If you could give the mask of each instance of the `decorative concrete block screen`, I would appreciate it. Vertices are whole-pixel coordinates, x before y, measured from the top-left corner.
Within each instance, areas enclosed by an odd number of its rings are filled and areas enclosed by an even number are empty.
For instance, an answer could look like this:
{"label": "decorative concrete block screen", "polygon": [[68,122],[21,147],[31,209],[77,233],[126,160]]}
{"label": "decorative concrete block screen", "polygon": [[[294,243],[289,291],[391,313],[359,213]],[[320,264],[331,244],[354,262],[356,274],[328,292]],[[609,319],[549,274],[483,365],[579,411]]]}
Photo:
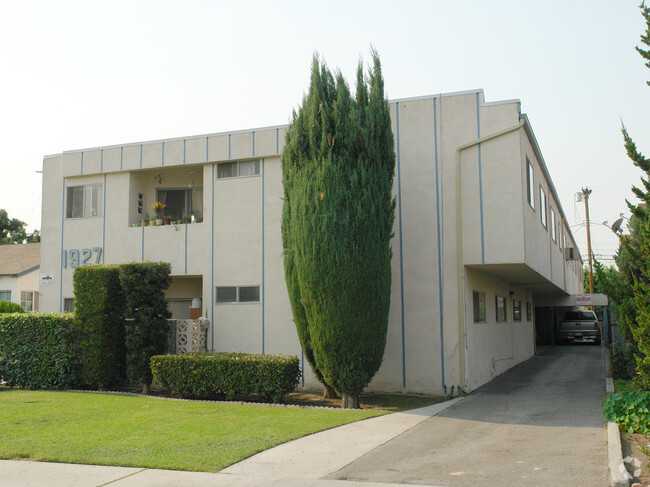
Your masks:
{"label": "decorative concrete block screen", "polygon": [[209,326],[209,320],[202,317],[195,320],[188,319],[184,320],[169,320],[170,326],[168,337],[168,352],[173,354],[207,352],[207,334]]}

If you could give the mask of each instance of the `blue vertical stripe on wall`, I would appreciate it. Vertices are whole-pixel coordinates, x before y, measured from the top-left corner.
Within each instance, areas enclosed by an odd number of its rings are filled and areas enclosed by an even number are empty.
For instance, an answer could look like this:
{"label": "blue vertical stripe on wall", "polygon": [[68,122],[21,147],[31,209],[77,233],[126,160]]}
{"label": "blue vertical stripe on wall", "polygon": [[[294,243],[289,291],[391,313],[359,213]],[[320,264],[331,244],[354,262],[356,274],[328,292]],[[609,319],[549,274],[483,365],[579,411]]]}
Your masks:
{"label": "blue vertical stripe on wall", "polygon": [[402,373],[403,387],[406,387],[405,347],[405,316],[404,293],[403,255],[402,211],[401,188],[401,167],[400,142],[399,101],[396,104],[397,156],[398,194],[398,209],[400,252],[399,250],[400,266],[400,285],[401,307],[401,323]]}
{"label": "blue vertical stripe on wall", "polygon": [[187,275],[188,273],[187,267],[188,251],[188,226],[190,225],[184,225],[185,229],[184,253],[184,274]]}
{"label": "blue vertical stripe on wall", "polygon": [[[482,173],[482,150],[480,142],[478,145],[478,164],[479,186],[479,195],[480,217],[481,245],[481,250],[482,264],[485,264],[485,255],[484,232],[484,217],[483,196]],[[479,94],[477,91],[476,96],[477,124],[477,131],[479,140],[481,136],[480,125],[480,113]]]}
{"label": "blue vertical stripe on wall", "polygon": [[65,187],[65,177],[62,183],[62,202],[61,225],[61,235],[60,272],[59,276],[60,288],[60,307],[59,312],[63,312],[63,303],[62,288],[63,274],[64,252],[63,246],[64,240],[64,227],[66,207],[65,204],[65,198],[66,194]]}
{"label": "blue vertical stripe on wall", "polygon": [[142,168],[143,156],[143,146],[144,145],[140,144],[140,156],[139,167]]}
{"label": "blue vertical stripe on wall", "polygon": [[261,182],[262,186],[261,190],[262,198],[262,224],[261,228],[262,232],[262,294],[261,298],[262,310],[262,353],[265,354],[265,161],[262,157],[261,166]]}
{"label": "blue vertical stripe on wall", "polygon": [[80,169],[80,174],[83,175],[84,171],[84,153],[82,152],[81,151]]}
{"label": "blue vertical stripe on wall", "polygon": [[440,190],[439,167],[438,144],[438,115],[436,102],[436,98],[433,99],[434,113],[434,143],[435,165],[436,191],[436,216],[437,238],[438,275],[439,313],[440,339],[441,380],[442,388],[446,387],[445,376],[444,343],[444,338],[443,313],[444,309],[443,294],[441,244],[440,206]]}
{"label": "blue vertical stripe on wall", "polygon": [[210,228],[211,236],[211,286],[210,290],[211,300],[211,311],[212,315],[211,322],[212,331],[211,336],[211,351],[214,351],[214,328],[215,324],[214,309],[214,297],[215,293],[214,278],[214,221],[215,207],[214,203],[215,199],[215,166],[213,163],[211,166],[211,230]]}
{"label": "blue vertical stripe on wall", "polygon": [[103,217],[102,240],[102,264],[105,263],[105,256],[106,250],[105,245],[106,223],[106,218],[107,208],[106,204],[107,182],[107,176],[108,175],[104,174],[104,180],[103,203]]}

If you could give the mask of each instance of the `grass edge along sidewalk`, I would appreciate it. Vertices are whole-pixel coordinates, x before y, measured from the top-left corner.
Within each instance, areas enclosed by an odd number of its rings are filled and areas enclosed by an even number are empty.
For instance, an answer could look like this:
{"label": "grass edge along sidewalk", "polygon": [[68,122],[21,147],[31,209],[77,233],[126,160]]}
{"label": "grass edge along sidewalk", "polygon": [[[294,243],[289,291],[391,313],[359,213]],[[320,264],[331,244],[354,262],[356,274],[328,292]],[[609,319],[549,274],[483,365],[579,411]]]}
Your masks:
{"label": "grass edge along sidewalk", "polygon": [[342,410],[274,407],[183,401],[168,401],[152,398],[114,394],[98,394],[0,389],[0,459],[25,459],[39,461],[180,470],[215,472],[273,446],[313,433],[348,423],[385,414],[382,410]]}

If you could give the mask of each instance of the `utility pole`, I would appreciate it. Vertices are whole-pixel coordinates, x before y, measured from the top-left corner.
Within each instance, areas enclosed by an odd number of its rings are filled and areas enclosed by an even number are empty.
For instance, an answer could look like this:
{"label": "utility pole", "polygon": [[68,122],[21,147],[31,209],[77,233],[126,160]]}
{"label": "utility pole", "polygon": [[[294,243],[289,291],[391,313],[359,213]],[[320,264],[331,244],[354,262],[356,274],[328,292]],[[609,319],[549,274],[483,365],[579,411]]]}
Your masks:
{"label": "utility pole", "polygon": [[589,290],[590,294],[594,294],[593,281],[593,272],[591,244],[590,231],[589,205],[588,202],[589,196],[592,191],[587,187],[582,188],[582,193],[585,204],[586,223],[587,239],[588,258],[589,266]]}

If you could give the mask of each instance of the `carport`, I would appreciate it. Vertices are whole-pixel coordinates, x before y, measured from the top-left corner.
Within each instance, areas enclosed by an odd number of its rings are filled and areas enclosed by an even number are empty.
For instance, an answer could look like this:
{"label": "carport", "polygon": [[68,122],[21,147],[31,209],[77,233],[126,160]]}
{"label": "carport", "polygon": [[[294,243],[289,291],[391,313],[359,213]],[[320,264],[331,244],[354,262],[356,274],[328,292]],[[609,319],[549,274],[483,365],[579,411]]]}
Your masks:
{"label": "carport", "polygon": [[536,345],[555,345],[557,340],[557,332],[559,324],[566,312],[577,307],[592,306],[598,306],[603,307],[603,316],[602,323],[603,337],[605,344],[609,345],[611,342],[611,332],[607,309],[608,303],[608,299],[607,295],[596,293],[594,294],[580,294],[560,295],[556,296],[550,295],[542,296],[535,298],[535,319]]}

